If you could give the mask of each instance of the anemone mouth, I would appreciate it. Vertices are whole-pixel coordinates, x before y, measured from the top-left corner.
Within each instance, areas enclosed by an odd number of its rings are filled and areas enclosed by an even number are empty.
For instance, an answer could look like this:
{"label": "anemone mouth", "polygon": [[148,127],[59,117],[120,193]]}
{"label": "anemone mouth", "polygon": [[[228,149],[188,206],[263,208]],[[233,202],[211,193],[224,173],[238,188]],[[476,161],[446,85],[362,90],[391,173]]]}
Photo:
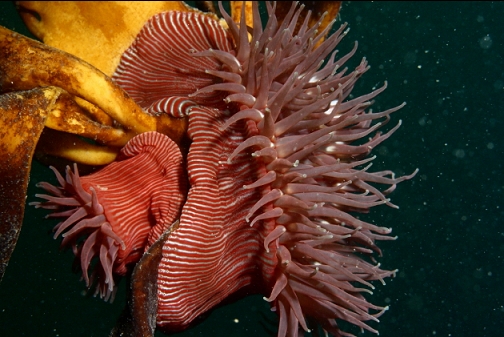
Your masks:
{"label": "anemone mouth", "polygon": [[47,216],[53,218],[66,218],[54,227],[54,238],[62,237],[61,247],[71,248],[76,257],[76,265],[80,266],[87,288],[95,288],[95,294],[106,300],[113,300],[118,279],[131,271],[131,266],[137,262],[143,254],[171,225],[179,215],[181,206],[185,198],[186,181],[182,166],[182,156],[176,144],[167,137],[156,132],[147,132],[133,138],[121,151],[117,161],[88,176],[80,177],[75,163],[73,171],[67,166],[65,178],[53,167],[59,186],[55,186],[43,181],[37,185],[49,194],[37,194],[43,201],[29,203],[38,208],[43,208],[55,211]]}

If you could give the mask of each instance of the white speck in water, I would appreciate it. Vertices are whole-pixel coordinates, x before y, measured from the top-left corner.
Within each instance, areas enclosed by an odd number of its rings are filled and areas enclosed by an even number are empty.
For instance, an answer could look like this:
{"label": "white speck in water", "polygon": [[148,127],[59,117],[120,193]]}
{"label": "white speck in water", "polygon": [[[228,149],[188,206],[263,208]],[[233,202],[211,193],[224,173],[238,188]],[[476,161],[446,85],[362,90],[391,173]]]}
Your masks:
{"label": "white speck in water", "polygon": [[480,47],[483,49],[488,49],[490,48],[492,44],[492,40],[490,36],[487,33],[487,35],[480,39],[479,40]]}

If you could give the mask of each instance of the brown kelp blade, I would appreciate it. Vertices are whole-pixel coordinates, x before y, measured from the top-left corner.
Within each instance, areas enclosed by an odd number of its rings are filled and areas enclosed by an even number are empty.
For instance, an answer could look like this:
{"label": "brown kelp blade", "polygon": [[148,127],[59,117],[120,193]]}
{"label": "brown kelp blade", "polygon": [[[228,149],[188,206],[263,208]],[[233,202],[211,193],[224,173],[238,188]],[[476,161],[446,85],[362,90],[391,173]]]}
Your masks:
{"label": "brown kelp blade", "polygon": [[109,337],[153,337],[156,326],[157,302],[157,286],[158,266],[162,257],[162,249],[165,242],[169,236],[178,226],[178,219],[148,250],[136,265],[131,277],[130,287],[128,293],[128,297],[127,304],[123,312],[116,325],[112,331]]}
{"label": "brown kelp blade", "polygon": [[0,95],[0,154],[1,158],[0,165],[0,282],[2,278],[18,238],[23,220],[27,188],[32,160],[35,148],[43,129],[48,114],[60,94],[60,90],[52,87],[34,89],[29,91],[17,92]]}
{"label": "brown kelp blade", "polygon": [[153,117],[148,115],[130,99],[124,96],[124,92],[108,77],[89,64],[65,52],[50,47],[4,28],[0,26],[0,92],[27,90],[41,86],[59,86],[71,94],[83,98],[101,108],[123,125],[139,133],[156,129],[156,121]]}
{"label": "brown kelp blade", "polygon": [[41,86],[58,86],[75,96],[82,98],[98,107],[129,131],[129,137],[124,137],[123,145],[136,134],[148,131],[157,131],[165,134],[175,141],[180,141],[185,131],[185,121],[181,119],[170,119],[167,115],[153,116],[146,113],[116,84],[107,76],[88,63],[63,51],[50,47],[4,28],[0,26],[0,92],[6,92],[30,89]]}

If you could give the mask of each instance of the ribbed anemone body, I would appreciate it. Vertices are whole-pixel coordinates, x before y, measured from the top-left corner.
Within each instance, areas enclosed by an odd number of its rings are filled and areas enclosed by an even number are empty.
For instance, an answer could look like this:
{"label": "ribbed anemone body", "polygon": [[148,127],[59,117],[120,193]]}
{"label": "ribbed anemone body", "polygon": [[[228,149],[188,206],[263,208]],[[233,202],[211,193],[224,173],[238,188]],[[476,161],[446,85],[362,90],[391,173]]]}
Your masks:
{"label": "ribbed anemone body", "polygon": [[199,88],[214,84],[215,78],[205,71],[209,69],[219,69],[220,61],[207,57],[195,58],[191,56],[194,52],[212,49],[227,52],[231,51],[232,43],[230,36],[226,33],[212,14],[205,14],[193,12],[170,12],[154,15],[144,26],[134,42],[123,54],[119,65],[113,77],[116,82],[141,106],[147,111],[153,114],[165,112],[177,117],[183,117],[187,109],[195,104],[213,105],[222,106],[223,93],[209,92],[189,100],[188,96]]}
{"label": "ribbed anemone body", "polygon": [[96,292],[107,301],[115,292],[117,276],[124,276],[140,258],[146,249],[156,241],[172,224],[179,216],[187,189],[185,175],[182,169],[182,156],[176,144],[167,137],[156,132],[148,132],[135,137],[122,149],[116,161],[92,174],[80,178],[76,164],[73,171],[67,166],[65,179],[53,168],[60,185],[57,187],[45,182],[37,184],[51,195],[37,194],[36,196],[47,201],[30,203],[38,207],[54,210],[48,217],[67,218],[54,228],[54,237],[63,236],[61,247],[71,247],[81,268],[83,277],[88,287],[96,283]]}
{"label": "ribbed anemone body", "polygon": [[[317,31],[319,24],[308,28],[309,15],[298,25],[303,8],[295,2],[280,24],[275,16],[275,5],[266,4],[269,19],[263,27],[257,4],[253,5],[253,29],[234,23],[221,7],[228,29],[209,23],[203,14],[161,13],[147,23],[130,50],[126,51],[115,78],[146,109],[155,114],[187,115],[189,122],[188,134],[192,141],[187,158],[187,170],[190,187],[180,218],[180,224],[165,243],[158,273],[158,327],[165,331],[180,330],[241,287],[263,292],[280,318],[278,336],[297,337],[302,330],[309,331],[307,317],[317,322],[328,332],[336,336],[351,334],[339,330],[337,320],[347,321],[362,329],[378,332],[366,322],[375,321],[387,308],[370,304],[363,295],[375,287],[369,282],[394,275],[395,271],[382,270],[373,257],[382,253],[376,245],[376,240],[393,240],[390,229],[359,220],[351,212],[368,212],[371,207],[384,204],[395,207],[386,196],[395,189],[397,183],[415,176],[395,177],[392,171],[370,172],[371,161],[370,152],[396,130],[400,123],[383,134],[378,131],[402,105],[382,112],[372,112],[369,108],[374,98],[385,89],[386,85],[365,95],[351,99],[350,94],[356,82],[369,68],[365,59],[352,71],[341,68],[355,53],[357,46],[339,59],[334,49],[346,33],[344,25],[324,40],[331,26],[321,32]],[[182,83],[187,90],[181,92],[171,86],[163,87],[162,83],[167,80]],[[173,44],[175,36],[192,36],[180,44]],[[137,81],[145,75],[152,80],[148,83]],[[148,65],[142,58],[156,61]],[[199,73],[204,80],[193,80]],[[142,91],[142,82],[150,89]]]}
{"label": "ribbed anemone body", "polygon": [[242,123],[223,129],[226,119],[221,110],[203,107],[194,107],[189,116],[189,135],[193,141],[187,158],[190,189],[182,213],[178,229],[170,235],[163,247],[163,255],[158,272],[158,308],[157,325],[168,331],[183,329],[201,315],[241,288],[258,283],[253,281],[259,277],[257,258],[262,248],[257,227],[252,227],[245,221],[248,211],[261,196],[258,189],[244,189],[242,185],[253,183],[257,177],[258,166],[248,153],[239,154],[231,163],[226,161],[237,146],[247,139],[247,129]]}

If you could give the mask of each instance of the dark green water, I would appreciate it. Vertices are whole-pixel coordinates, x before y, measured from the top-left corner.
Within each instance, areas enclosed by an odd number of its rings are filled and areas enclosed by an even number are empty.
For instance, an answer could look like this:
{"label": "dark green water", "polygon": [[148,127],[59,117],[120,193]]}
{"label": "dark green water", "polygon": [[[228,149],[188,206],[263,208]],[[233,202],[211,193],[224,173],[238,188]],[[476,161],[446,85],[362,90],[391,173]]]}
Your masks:
{"label": "dark green water", "polygon": [[[382,336],[501,336],[504,325],[504,227],[503,220],[504,76],[504,26],[501,22],[504,11],[504,3],[493,2],[431,3],[400,2],[378,3],[344,3],[340,19],[349,23],[351,30],[339,50],[349,50],[354,40],[360,41],[355,64],[360,57],[366,56],[372,67],[356,88],[358,92],[365,92],[387,80],[390,87],[377,98],[374,110],[386,109],[407,100],[407,106],[393,116],[395,122],[401,119],[404,125],[383,145],[374,151],[378,155],[374,169],[389,168],[400,174],[409,173],[418,167],[421,171],[414,180],[401,183],[391,199],[402,208],[395,210],[383,206],[373,209],[367,218],[378,224],[393,228],[399,240],[382,244],[384,256],[380,261],[386,269],[399,268],[399,274],[384,286],[378,285],[371,302],[392,306],[376,326]],[[107,336],[123,306],[122,297],[112,304],[82,295],[83,284],[69,271],[73,258],[71,252],[61,253],[49,232],[54,223],[42,220],[43,212],[28,207],[21,236],[0,288],[0,336]],[[274,336],[277,323],[264,301],[258,295],[215,310],[203,324],[176,336]],[[1,2],[0,7],[0,24],[27,35],[12,3]],[[34,184],[51,176],[49,169],[34,163],[28,200],[33,200]],[[361,336],[373,336],[367,332]]]}

